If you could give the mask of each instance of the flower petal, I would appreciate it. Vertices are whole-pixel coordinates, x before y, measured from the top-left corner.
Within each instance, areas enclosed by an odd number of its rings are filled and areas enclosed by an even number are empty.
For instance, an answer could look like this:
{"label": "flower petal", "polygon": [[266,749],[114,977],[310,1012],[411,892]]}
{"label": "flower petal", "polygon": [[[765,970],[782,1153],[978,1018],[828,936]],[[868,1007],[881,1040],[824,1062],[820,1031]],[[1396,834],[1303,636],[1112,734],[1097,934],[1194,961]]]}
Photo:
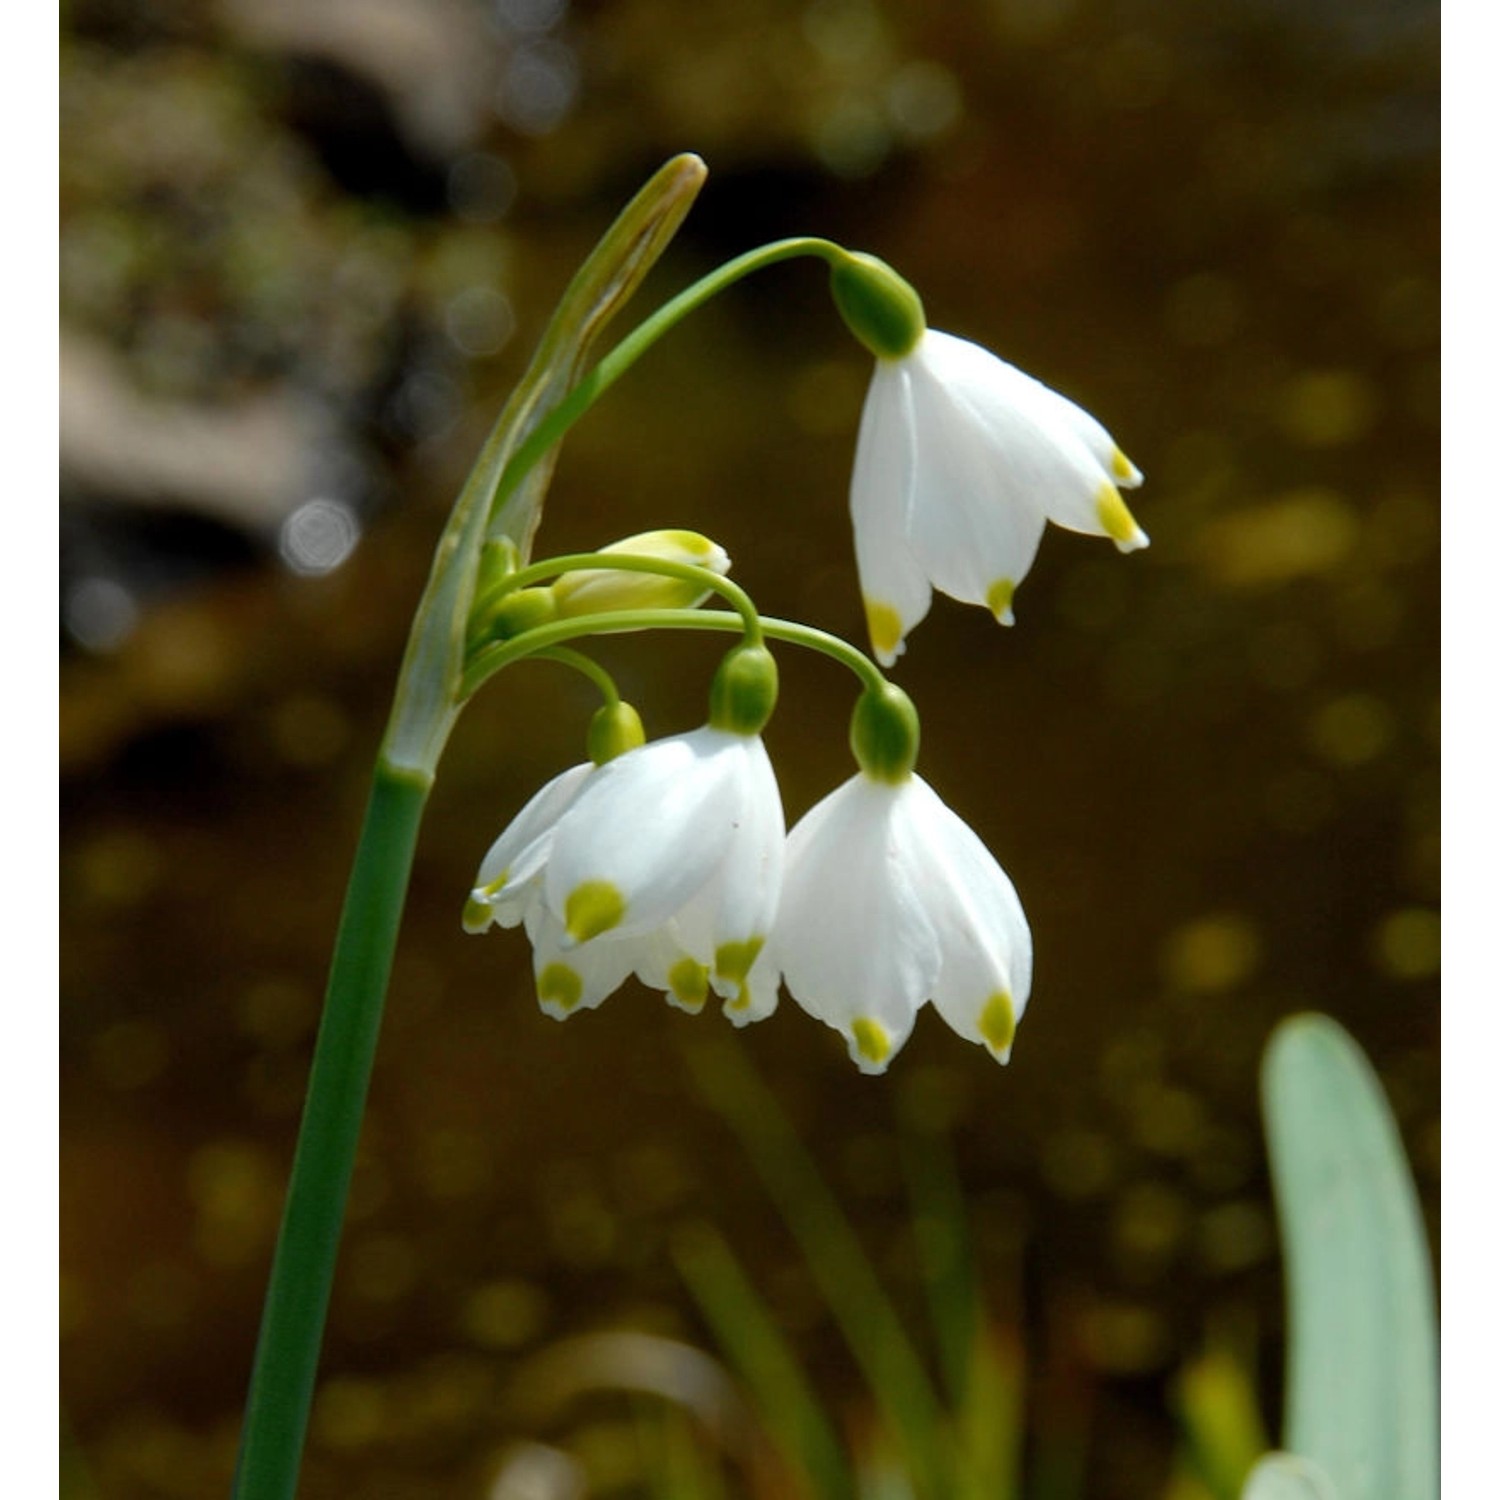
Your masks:
{"label": "flower petal", "polygon": [[761,740],[747,741],[741,774],[744,782],[743,815],[715,880],[715,908],[712,919],[714,989],[723,996],[737,997],[773,926],[781,898],[786,837],[784,815],[775,774]]}
{"label": "flower petal", "polygon": [[543,786],[525,805],[490,848],[481,863],[465,916],[465,926],[471,931],[483,931],[493,920],[509,928],[523,919],[526,905],[534,898],[532,888],[546,860],[556,822],[575,799],[596,766],[587,762],[569,768]]}
{"label": "flower petal", "polygon": [[1038,509],[1058,525],[1087,534],[1111,536],[1123,550],[1145,545],[1147,540],[1118,495],[1117,472],[1126,483],[1140,475],[1127,460],[1117,465],[1115,445],[1092,418],[1052,389],[970,341],[935,332],[924,337],[913,371],[919,435],[927,425],[923,413],[945,397],[984,438],[991,451],[996,487],[1006,502]]}
{"label": "flower petal", "polygon": [[578,945],[571,944],[560,924],[541,907],[528,925],[533,944],[533,964],[539,1005],[545,1013],[560,1021],[581,1010],[595,1008],[618,989],[634,968],[640,944],[629,939],[605,938]]}
{"label": "flower petal", "polygon": [[987,1047],[1001,1062],[1008,1061],[1015,1028],[1025,1010],[1031,984],[1032,946],[1029,927],[1012,883],[979,838],[920,777],[912,777],[908,811],[915,826],[925,868],[922,879],[930,916],[938,933],[942,954],[941,968],[931,997],[936,1009],[960,1036]]}
{"label": "flower petal", "polygon": [[554,915],[580,940],[611,930],[619,936],[643,933],[663,924],[709,880],[724,857],[730,835],[743,814],[745,783],[739,774],[747,738],[707,727],[642,746],[601,766],[557,826],[546,871],[546,900]]}
{"label": "flower petal", "polygon": [[940,965],[938,941],[904,859],[906,842],[898,805],[903,788],[876,782],[861,774],[852,778],[812,809],[789,835],[782,905],[772,956],[782,969],[786,988],[806,1011],[843,1033],[860,1070],[880,1073],[909,1036],[917,1010],[930,992]]}
{"label": "flower petal", "polygon": [[907,362],[879,360],[862,411],[850,493],[856,560],[872,645],[880,662],[889,667],[904,650],[904,637],[929,611],[932,590],[925,572],[912,551],[908,532],[916,454],[916,435],[911,402]]}

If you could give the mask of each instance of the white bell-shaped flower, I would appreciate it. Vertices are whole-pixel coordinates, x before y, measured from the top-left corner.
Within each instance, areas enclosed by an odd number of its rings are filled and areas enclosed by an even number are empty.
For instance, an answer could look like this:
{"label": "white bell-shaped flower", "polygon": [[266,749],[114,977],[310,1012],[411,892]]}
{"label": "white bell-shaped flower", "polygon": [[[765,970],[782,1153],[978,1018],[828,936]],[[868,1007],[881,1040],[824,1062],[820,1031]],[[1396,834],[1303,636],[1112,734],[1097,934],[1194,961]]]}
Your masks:
{"label": "white bell-shaped flower", "polygon": [[806,1011],[844,1034],[852,1058],[865,1073],[881,1073],[910,1035],[917,1012],[929,998],[951,1028],[1005,1063],[1030,992],[1032,957],[1030,929],[1011,882],[972,830],[914,773],[899,779],[880,779],[861,771],[810,810],[789,835],[781,910],[768,962],[780,970],[788,990]]}
{"label": "white bell-shaped flower", "polygon": [[1100,424],[1076,404],[972,342],[925,329],[904,354],[878,359],[860,425],[851,489],[856,556],[872,644],[881,663],[889,666],[904,649],[905,636],[928,612],[933,587],[957,600],[987,606],[1001,623],[1012,624],[1011,598],[1033,562],[1046,521],[1080,532],[1111,537],[1122,551],[1145,547],[1149,540],[1123,502],[1119,490],[1140,484],[1142,476]]}
{"label": "white bell-shaped flower", "polygon": [[533,945],[539,998],[547,1013],[562,1016],[599,1004],[633,971],[684,1009],[700,1009],[710,988],[726,999],[726,1013],[741,1025],[775,1009],[775,985],[760,990],[750,979],[778,910],[785,843],[784,815],[773,770],[759,735],[707,727],[653,742],[598,765],[575,766],[537,794],[486,855],[464,917],[470,931],[524,921]]}

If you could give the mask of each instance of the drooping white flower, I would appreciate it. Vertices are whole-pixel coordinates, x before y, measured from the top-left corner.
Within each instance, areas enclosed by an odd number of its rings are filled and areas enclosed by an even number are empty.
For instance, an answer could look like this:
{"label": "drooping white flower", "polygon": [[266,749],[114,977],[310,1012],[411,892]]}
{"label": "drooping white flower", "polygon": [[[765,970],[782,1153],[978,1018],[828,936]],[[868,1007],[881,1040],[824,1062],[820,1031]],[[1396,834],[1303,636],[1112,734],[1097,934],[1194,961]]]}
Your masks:
{"label": "drooping white flower", "polygon": [[739,1023],[771,1013],[776,987],[759,992],[750,979],[778,908],[785,841],[784,817],[774,773],[759,736],[706,726],[625,752],[601,766],[582,765],[556,779],[529,803],[487,854],[465,916],[470,930],[524,921],[533,944],[539,997],[548,1013],[561,1016],[601,1003],[633,971],[685,1009],[700,1009],[710,986],[726,1000],[726,1013]]}
{"label": "drooping white flower", "polygon": [[958,600],[988,607],[1001,623],[1012,624],[1011,598],[1033,562],[1047,519],[1070,530],[1111,537],[1123,552],[1149,544],[1119,494],[1143,479],[1101,424],[1076,404],[971,341],[925,329],[904,354],[878,358],[859,428],[851,491],[856,556],[872,644],[881,663],[888,666],[902,653],[906,634],[927,614],[933,588]]}
{"label": "drooping white flower", "polygon": [[861,771],[810,810],[789,835],[781,911],[768,958],[802,1008],[844,1034],[852,1058],[865,1073],[881,1073],[910,1035],[917,1012],[929,999],[952,1029],[1005,1062],[1030,991],[1032,952],[1029,927],[1011,882],[977,836],[917,774],[884,780]]}

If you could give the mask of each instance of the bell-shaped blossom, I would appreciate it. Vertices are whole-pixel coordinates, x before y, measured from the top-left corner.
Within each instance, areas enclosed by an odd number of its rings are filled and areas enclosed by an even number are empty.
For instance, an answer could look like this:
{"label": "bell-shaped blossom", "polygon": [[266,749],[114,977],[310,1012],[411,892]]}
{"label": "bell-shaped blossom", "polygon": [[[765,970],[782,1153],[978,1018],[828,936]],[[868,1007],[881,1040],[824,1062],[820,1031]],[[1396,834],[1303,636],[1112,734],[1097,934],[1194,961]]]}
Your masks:
{"label": "bell-shaped blossom", "polygon": [[859,772],[803,816],[789,836],[781,912],[768,961],[780,970],[788,991],[807,1012],[843,1033],[854,1061],[866,1073],[881,1073],[909,1036],[919,1009],[928,999],[957,1033],[1005,1062],[1030,991],[1032,958],[1030,931],[1014,887],[975,833],[915,774],[892,782]]}
{"label": "bell-shaped blossom", "polygon": [[1145,547],[1149,540],[1123,502],[1119,490],[1140,484],[1142,476],[1100,424],[1079,406],[974,343],[929,329],[900,357],[878,359],[862,415],[850,491],[858,569],[872,643],[882,664],[889,665],[903,652],[906,634],[927,614],[933,588],[958,600],[985,606],[1004,624],[1013,623],[1011,599],[1034,559],[1047,520],[1074,531],[1111,537],[1122,551]]}
{"label": "bell-shaped blossom", "polygon": [[487,854],[465,913],[470,930],[524,921],[533,944],[540,1001],[549,1013],[560,1016],[601,1003],[632,971],[685,1009],[699,1009],[711,988],[726,999],[726,1013],[740,1023],[771,1013],[776,986],[757,992],[751,977],[779,905],[785,841],[784,815],[774,775],[760,736],[708,727],[646,744],[598,766],[575,766],[537,794]]}

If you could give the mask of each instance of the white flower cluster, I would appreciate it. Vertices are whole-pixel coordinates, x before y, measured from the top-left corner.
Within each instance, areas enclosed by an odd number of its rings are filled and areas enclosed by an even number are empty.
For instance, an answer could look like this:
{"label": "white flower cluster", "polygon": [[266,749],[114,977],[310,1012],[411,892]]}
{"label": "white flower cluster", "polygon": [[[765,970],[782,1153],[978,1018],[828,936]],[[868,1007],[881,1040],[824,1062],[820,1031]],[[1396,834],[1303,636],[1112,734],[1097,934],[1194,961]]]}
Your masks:
{"label": "white flower cluster", "polygon": [[[469,930],[524,924],[533,945],[540,1004],[558,1018],[598,1005],[632,973],[686,1010],[700,1010],[712,990],[738,1025],[770,1015],[782,983],[802,1007],[840,1032],[862,1071],[881,1073],[910,1035],[917,1012],[929,999],[953,1030],[1006,1062],[1031,987],[1031,932],[1011,882],[981,842],[913,770],[917,729],[908,699],[889,684],[868,693],[865,749],[857,710],[853,737],[861,771],[810,810],[787,836],[777,784],[758,732],[774,701],[774,680],[744,723],[715,716],[701,730],[633,748],[558,776],[522,812],[485,856],[464,917]],[[917,295],[879,261],[851,255],[834,272],[834,294],[851,328],[878,357],[860,428],[851,491],[856,554],[872,644],[882,664],[891,665],[938,590],[1010,622],[1013,593],[1033,562],[1046,522],[1111,538],[1125,552],[1148,544],[1119,494],[1142,478],[1097,420],[1065,398],[971,342],[926,329]],[[886,712],[899,700],[910,720]]]}
{"label": "white flower cluster", "polygon": [[929,999],[952,1028],[1005,1062],[1030,989],[1032,940],[1013,885],[974,833],[915,774],[887,782],[862,771],[813,807],[787,836],[779,790],[761,738],[707,727],[631,749],[605,764],[573,766],[542,789],[497,840],[482,862],[464,919],[470,931],[523,924],[533,944],[538,997],[544,1010],[559,1019],[601,1003],[632,973],[684,1009],[697,1011],[713,989],[736,1025],[771,1015],[781,982],[804,1009],[841,1032],[862,1071],[880,1073],[910,1035],[918,1009]]}

